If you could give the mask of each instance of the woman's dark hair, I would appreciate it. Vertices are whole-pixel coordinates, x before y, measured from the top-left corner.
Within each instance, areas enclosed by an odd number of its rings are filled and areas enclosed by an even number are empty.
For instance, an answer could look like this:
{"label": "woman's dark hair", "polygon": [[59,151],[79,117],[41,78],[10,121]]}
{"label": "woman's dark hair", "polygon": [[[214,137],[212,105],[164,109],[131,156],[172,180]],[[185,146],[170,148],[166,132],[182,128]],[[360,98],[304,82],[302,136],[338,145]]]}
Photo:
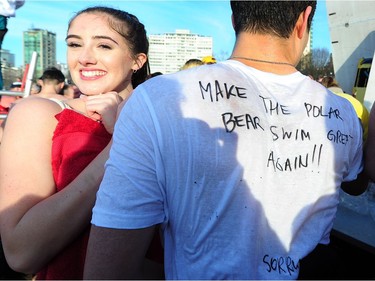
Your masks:
{"label": "woman's dark hair", "polygon": [[[139,21],[137,17],[131,14],[121,10],[108,7],[100,6],[93,6],[80,11],[69,21],[68,29],[75,18],[80,15],[85,13],[98,14],[103,14],[107,15],[109,24],[111,28],[122,36],[126,41],[133,56],[133,59],[137,60],[136,59],[137,54],[142,53],[148,55],[149,44],[144,25]],[[150,72],[149,62],[147,58],[147,60],[141,68],[132,74],[132,85],[134,89],[140,84],[146,80]]]}
{"label": "woman's dark hair", "polygon": [[274,34],[282,38],[289,38],[297,21],[299,16],[309,5],[313,8],[308,20],[308,30],[310,30],[312,21],[316,8],[316,1],[240,1],[230,0],[233,15],[234,27],[237,36],[241,31],[255,33]]}

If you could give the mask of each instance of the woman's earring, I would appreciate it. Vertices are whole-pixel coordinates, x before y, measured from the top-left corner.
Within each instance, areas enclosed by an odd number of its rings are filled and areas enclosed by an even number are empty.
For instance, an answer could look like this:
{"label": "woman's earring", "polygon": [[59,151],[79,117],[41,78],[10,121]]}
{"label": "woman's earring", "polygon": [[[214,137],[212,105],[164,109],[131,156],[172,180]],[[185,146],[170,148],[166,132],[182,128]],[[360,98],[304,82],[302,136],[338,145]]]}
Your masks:
{"label": "woman's earring", "polygon": [[137,71],[138,70],[133,70],[133,74],[135,74]]}

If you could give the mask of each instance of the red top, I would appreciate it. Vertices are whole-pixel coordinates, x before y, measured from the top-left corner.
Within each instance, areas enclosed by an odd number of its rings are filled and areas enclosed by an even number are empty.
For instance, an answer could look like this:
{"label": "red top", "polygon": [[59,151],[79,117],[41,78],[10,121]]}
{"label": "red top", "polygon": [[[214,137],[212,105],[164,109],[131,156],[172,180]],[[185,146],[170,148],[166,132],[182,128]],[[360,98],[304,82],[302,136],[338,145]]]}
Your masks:
{"label": "red top", "polygon": [[[57,192],[61,190],[66,186],[104,149],[111,139],[112,135],[107,132],[103,125],[81,114],[69,109],[65,109],[56,116],[58,123],[54,133],[52,147],[52,166],[53,174],[56,185]],[[62,279],[67,279],[74,280],[83,278],[83,270],[90,226],[89,223],[85,232],[59,254],[41,271],[37,275],[37,279],[51,280]]]}
{"label": "red top", "polygon": [[[103,150],[109,142],[112,136],[106,130],[103,125],[85,116],[70,109],[65,109],[56,116],[58,123],[54,133],[52,147],[52,166],[53,174],[56,185],[57,192],[61,190],[77,177],[80,172]],[[87,229],[78,238],[60,253],[42,270],[37,275],[37,279],[42,280],[76,280],[83,279],[83,272],[90,227],[88,222]],[[163,249],[161,245],[159,231],[157,231],[154,237],[146,256],[150,259],[162,264],[163,262]]]}

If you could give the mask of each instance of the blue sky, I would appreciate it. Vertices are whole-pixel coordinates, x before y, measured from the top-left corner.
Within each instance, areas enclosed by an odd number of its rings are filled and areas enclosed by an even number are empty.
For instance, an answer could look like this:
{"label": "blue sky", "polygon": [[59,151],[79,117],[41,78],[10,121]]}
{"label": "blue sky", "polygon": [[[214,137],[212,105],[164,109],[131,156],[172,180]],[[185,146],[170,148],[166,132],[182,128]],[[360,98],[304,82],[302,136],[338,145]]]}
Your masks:
{"label": "blue sky", "polygon": [[[227,58],[231,53],[235,39],[231,24],[231,14],[229,1],[218,0],[220,1],[208,0],[204,1],[192,0],[188,1],[170,0],[166,1],[154,0],[140,0],[136,1],[126,0],[105,1],[79,0],[26,0],[24,6],[17,10],[16,17],[9,19],[8,26],[9,30],[5,37],[2,48],[9,50],[16,55],[16,66],[23,65],[23,57],[22,40],[23,32],[31,28],[45,29],[57,34],[57,61],[66,63],[66,50],[65,37],[68,22],[75,12],[92,5],[105,5],[122,9],[135,15],[144,23],[148,34],[157,34],[169,32],[173,32],[177,29],[187,29],[196,34],[213,37],[214,54],[219,59]],[[331,51],[330,39],[325,1],[318,1],[317,10],[313,24],[314,33],[313,48],[326,48]]]}

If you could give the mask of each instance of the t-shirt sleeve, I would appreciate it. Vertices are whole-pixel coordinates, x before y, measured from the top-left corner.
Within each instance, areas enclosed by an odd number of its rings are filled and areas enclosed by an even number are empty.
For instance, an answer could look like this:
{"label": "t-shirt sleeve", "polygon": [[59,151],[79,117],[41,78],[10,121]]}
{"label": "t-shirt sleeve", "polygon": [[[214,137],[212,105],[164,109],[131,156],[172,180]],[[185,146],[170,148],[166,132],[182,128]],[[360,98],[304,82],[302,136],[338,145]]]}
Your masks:
{"label": "t-shirt sleeve", "polygon": [[349,161],[350,165],[348,171],[343,180],[344,182],[348,182],[352,181],[356,179],[358,174],[362,172],[364,168],[363,139],[363,132],[361,123],[360,119],[355,117],[354,119],[353,117],[353,146],[349,151]]}
{"label": "t-shirt sleeve", "polygon": [[123,108],[116,123],[110,155],[105,167],[105,174],[97,194],[96,203],[93,210],[92,224],[103,227],[122,229],[133,229],[142,228],[161,223],[165,220],[164,207],[164,199],[162,189],[162,185],[158,176],[158,170],[160,170],[160,157],[157,150],[155,149],[157,140],[158,133],[153,120],[150,106],[152,105],[145,95],[142,95],[141,86],[138,86]]}

